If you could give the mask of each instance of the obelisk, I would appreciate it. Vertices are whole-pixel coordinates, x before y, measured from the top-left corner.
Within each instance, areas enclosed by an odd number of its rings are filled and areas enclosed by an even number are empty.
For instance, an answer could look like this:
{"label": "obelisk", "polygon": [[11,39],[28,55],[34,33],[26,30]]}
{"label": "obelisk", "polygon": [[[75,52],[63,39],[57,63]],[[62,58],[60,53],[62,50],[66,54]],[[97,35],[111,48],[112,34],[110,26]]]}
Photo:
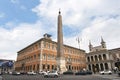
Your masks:
{"label": "obelisk", "polygon": [[65,72],[67,70],[66,67],[65,60],[64,53],[63,49],[64,51],[63,44],[63,37],[62,24],[62,18],[61,13],[59,10],[58,21],[58,28],[57,41],[57,70],[61,73]]}

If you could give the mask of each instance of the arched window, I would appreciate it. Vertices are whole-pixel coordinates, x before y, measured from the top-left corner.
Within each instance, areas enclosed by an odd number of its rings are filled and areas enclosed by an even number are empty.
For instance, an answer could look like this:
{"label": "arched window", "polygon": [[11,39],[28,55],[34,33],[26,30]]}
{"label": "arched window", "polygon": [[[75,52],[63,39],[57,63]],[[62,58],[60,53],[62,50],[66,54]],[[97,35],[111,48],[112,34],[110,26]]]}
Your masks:
{"label": "arched window", "polygon": [[88,68],[90,71],[91,69],[91,65],[89,63]]}
{"label": "arched window", "polygon": [[108,70],[109,68],[108,69],[108,64],[107,63],[103,64],[105,65],[105,69]]}
{"label": "arched window", "polygon": [[107,60],[106,56],[107,55],[103,54],[103,60]]}
{"label": "arched window", "polygon": [[99,59],[101,62],[102,58],[101,55],[99,55]]}
{"label": "arched window", "polygon": [[88,56],[87,58],[88,62],[90,62],[90,58]]}
{"label": "arched window", "polygon": [[95,61],[98,61],[97,55],[95,55]]}
{"label": "arched window", "polygon": [[104,69],[102,62],[100,65],[101,71],[105,70]]}
{"label": "arched window", "polygon": [[96,71],[99,72],[99,66],[100,65],[96,64]]}
{"label": "arched window", "polygon": [[91,61],[93,61],[93,56],[91,56]]}

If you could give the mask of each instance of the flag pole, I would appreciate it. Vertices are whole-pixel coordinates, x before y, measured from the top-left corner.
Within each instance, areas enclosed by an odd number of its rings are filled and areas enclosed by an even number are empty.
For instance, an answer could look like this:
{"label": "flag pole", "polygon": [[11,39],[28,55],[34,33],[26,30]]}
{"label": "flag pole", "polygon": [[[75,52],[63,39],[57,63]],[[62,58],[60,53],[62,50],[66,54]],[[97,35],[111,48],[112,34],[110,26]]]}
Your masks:
{"label": "flag pole", "polygon": [[80,50],[80,40],[78,36],[77,40],[79,48]]}

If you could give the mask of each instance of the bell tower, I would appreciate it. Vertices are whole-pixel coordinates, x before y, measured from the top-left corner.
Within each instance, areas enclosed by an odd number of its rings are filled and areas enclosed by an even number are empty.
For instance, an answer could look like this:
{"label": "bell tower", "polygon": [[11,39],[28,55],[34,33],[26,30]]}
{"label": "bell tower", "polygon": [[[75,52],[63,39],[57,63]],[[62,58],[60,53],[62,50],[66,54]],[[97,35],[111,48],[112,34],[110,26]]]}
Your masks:
{"label": "bell tower", "polygon": [[90,40],[89,41],[89,51],[91,52],[93,47]]}
{"label": "bell tower", "polygon": [[106,44],[102,37],[101,38],[101,44],[102,48],[106,48]]}

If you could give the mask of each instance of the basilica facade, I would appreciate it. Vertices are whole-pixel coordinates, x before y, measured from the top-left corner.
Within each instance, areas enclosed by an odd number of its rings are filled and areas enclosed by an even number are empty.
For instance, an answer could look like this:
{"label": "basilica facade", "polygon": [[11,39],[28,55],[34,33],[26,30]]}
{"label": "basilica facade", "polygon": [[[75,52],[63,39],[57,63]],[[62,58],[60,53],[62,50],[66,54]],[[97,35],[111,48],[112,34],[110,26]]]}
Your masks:
{"label": "basilica facade", "polygon": [[113,70],[115,67],[115,61],[116,63],[117,59],[120,59],[120,48],[112,49],[108,50],[106,47],[106,43],[101,36],[101,44],[100,42],[101,45],[93,47],[94,46],[90,43],[92,42],[89,42],[89,50],[90,52],[86,54],[87,68],[88,70],[92,70],[91,71],[96,73],[97,72],[107,70]]}

